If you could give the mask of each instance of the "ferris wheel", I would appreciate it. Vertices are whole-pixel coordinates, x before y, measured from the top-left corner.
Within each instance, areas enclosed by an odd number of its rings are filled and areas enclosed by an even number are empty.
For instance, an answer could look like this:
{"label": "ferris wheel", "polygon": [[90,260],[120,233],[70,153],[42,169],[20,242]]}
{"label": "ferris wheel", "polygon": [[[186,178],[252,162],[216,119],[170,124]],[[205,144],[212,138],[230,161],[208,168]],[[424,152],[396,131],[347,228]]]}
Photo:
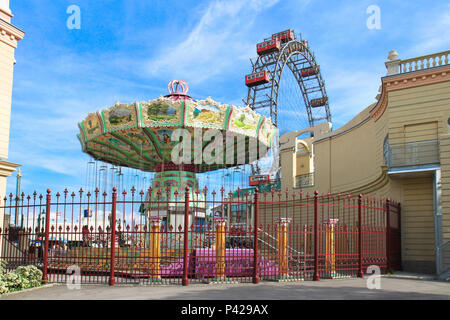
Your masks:
{"label": "ferris wheel", "polygon": [[[258,57],[254,62],[251,58],[252,73],[245,75],[245,83],[248,88],[247,99],[242,101],[251,108],[270,118],[281,134],[285,132],[311,127],[323,121],[331,122],[331,117],[325,85],[320,72],[320,66],[316,63],[315,56],[311,51],[306,40],[302,40],[301,35],[296,36],[292,29],[277,33],[256,45]],[[272,166],[269,170],[269,173],[278,175],[279,166],[278,145],[274,145]],[[260,167],[257,162],[251,171],[260,174]]]}
{"label": "ferris wheel", "polygon": [[[324,82],[320,72],[320,67],[316,62],[314,55],[310,50],[308,42],[296,36],[293,30],[287,30],[282,32],[274,34],[257,45],[257,51],[258,57],[256,61],[250,60],[252,64],[252,73],[245,76],[245,83],[248,87],[248,94],[245,103],[255,110],[268,116],[277,127],[283,131],[286,127],[283,122],[288,117],[278,117],[284,113],[292,119],[296,119],[297,127],[290,130],[304,129],[298,125],[311,127],[318,123],[325,121],[331,122],[331,116]],[[304,117],[303,121],[299,121],[298,117]]]}

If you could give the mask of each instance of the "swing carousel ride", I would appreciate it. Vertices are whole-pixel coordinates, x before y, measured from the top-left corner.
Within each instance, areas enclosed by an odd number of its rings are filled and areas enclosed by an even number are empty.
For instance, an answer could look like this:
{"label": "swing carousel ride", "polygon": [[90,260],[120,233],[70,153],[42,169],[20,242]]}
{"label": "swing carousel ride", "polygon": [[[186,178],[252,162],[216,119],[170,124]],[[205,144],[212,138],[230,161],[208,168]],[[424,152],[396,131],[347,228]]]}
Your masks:
{"label": "swing carousel ride", "polygon": [[[184,221],[184,207],[183,200],[185,187],[189,186],[190,198],[196,200],[190,206],[191,218],[195,211],[195,219],[205,217],[206,207],[205,190],[200,189],[196,174],[244,165],[265,156],[267,152],[253,152],[253,146],[257,145],[257,150],[266,150],[270,148],[277,131],[270,118],[260,115],[248,107],[241,108],[231,105],[218,103],[209,98],[202,100],[196,100],[187,95],[188,89],[187,82],[180,80],[172,80],[168,85],[169,94],[147,102],[117,103],[109,108],[89,114],[79,125],[80,133],[78,137],[82,146],[82,150],[95,160],[111,164],[115,166],[132,168],[145,172],[154,172],[155,174],[146,197],[146,203],[142,211],[150,218],[158,216],[168,225],[172,220]],[[186,147],[190,150],[183,149],[181,157],[175,162],[172,155],[179,154],[180,146]],[[212,162],[205,156],[198,156],[209,152],[217,161]],[[184,129],[182,135],[178,134],[176,129]],[[219,138],[219,132],[224,141],[214,141]],[[213,129],[214,135],[208,134],[209,129]]]}

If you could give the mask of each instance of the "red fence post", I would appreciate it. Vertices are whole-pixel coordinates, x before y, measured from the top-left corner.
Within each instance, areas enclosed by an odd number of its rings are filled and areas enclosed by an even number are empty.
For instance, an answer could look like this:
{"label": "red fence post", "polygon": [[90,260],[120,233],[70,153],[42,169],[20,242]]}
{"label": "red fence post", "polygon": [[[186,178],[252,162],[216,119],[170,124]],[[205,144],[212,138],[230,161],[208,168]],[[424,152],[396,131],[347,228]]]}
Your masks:
{"label": "red fence post", "polygon": [[44,284],[48,283],[48,264],[49,242],[50,221],[51,199],[51,190],[49,189],[47,190],[46,205],[46,215],[45,224],[46,222],[45,229],[45,236],[44,257],[44,264],[43,277],[42,279]]}
{"label": "red fence post", "polygon": [[258,238],[259,216],[259,192],[258,188],[255,189],[254,204],[255,208],[254,217],[254,266],[253,283],[255,284],[259,283],[258,254]]}
{"label": "red fence post", "polygon": [[186,186],[185,193],[185,204],[184,225],[184,242],[183,263],[183,273],[182,284],[183,286],[187,286],[189,284],[188,279],[188,249],[189,241],[188,243],[189,213],[189,186]]}
{"label": "red fence post", "polygon": [[391,266],[390,247],[390,201],[389,197],[386,201],[386,250],[386,259],[387,257],[386,264],[386,272],[389,273],[391,272]]}
{"label": "red fence post", "polygon": [[111,261],[110,272],[109,285],[113,286],[115,283],[115,253],[116,231],[116,214],[117,194],[116,192],[117,190],[115,186],[113,189],[112,199],[111,226]]}
{"label": "red fence post", "polygon": [[318,196],[318,190],[314,191],[314,271],[313,280],[315,281],[319,281],[320,279],[318,270],[319,268],[319,247],[319,230],[318,225],[319,221],[319,215]]}
{"label": "red fence post", "polygon": [[364,273],[363,270],[363,232],[362,227],[363,229],[362,216],[362,194],[359,194],[358,199],[358,252],[359,264],[358,277],[363,278]]}

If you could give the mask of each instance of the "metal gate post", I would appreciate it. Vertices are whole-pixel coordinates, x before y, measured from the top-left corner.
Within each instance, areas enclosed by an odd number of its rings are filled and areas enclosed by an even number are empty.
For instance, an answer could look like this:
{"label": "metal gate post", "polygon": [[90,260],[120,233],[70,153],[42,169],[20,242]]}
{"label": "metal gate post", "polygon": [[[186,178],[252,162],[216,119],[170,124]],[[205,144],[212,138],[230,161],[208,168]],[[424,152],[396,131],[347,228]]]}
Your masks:
{"label": "metal gate post", "polygon": [[288,259],[289,261],[288,246],[288,225],[292,219],[290,218],[279,218],[277,227],[278,245],[278,255],[277,259],[279,264],[279,279],[289,279],[289,264]]}
{"label": "metal gate post", "polygon": [[259,283],[260,278],[259,280],[258,249],[258,241],[259,213],[259,189],[257,188],[255,189],[254,200],[254,205],[255,209],[254,216],[254,257],[254,262],[253,283],[255,284]]}
{"label": "metal gate post", "polygon": [[363,234],[362,225],[363,227],[362,218],[362,194],[359,194],[358,199],[358,258],[359,262],[358,273],[358,277],[363,278],[364,273],[363,270]]}
{"label": "metal gate post", "polygon": [[161,259],[161,218],[157,217],[150,217],[150,255],[151,253],[150,274],[151,274],[150,279],[151,282],[161,282],[161,265],[160,267]]}
{"label": "metal gate post", "polygon": [[48,283],[48,264],[49,242],[50,221],[51,199],[51,190],[49,189],[47,190],[46,205],[46,209],[45,230],[45,236],[44,257],[44,264],[43,277],[42,279],[44,284]]}
{"label": "metal gate post", "polygon": [[215,281],[226,281],[225,265],[226,266],[225,258],[226,259],[226,218],[219,218],[215,220],[215,261],[216,259],[215,268]]}
{"label": "metal gate post", "polygon": [[390,200],[389,197],[386,201],[386,259],[387,257],[386,266],[386,272],[389,273],[391,272],[391,266],[390,247]]}
{"label": "metal gate post", "polygon": [[115,283],[115,254],[116,232],[116,214],[117,194],[116,192],[117,190],[115,186],[113,189],[112,199],[111,226],[111,251],[110,272],[109,285],[113,286]]}
{"label": "metal gate post", "polygon": [[188,239],[189,217],[189,186],[186,186],[185,193],[185,204],[184,225],[184,242],[183,263],[183,273],[182,284],[183,286],[187,286],[189,284],[188,279],[188,247],[189,243]]}
{"label": "metal gate post", "polygon": [[319,215],[318,196],[318,190],[314,191],[314,272],[313,279],[314,281],[318,281],[320,280],[319,271],[318,273],[319,265],[318,267],[319,261],[319,230],[318,225],[319,221]]}

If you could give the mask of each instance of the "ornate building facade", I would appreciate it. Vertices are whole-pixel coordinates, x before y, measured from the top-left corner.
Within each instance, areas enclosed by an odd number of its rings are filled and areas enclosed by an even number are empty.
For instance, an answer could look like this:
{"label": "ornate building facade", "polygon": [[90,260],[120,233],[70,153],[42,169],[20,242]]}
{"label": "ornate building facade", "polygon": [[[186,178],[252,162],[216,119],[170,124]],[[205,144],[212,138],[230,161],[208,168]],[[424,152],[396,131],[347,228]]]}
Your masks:
{"label": "ornate building facade", "polygon": [[[9,137],[10,127],[11,104],[12,94],[14,66],[16,62],[14,56],[18,43],[24,36],[24,32],[10,23],[13,16],[9,7],[9,0],[0,0],[0,89],[0,194],[4,196],[6,191],[6,179],[15,171],[19,164],[13,163],[8,160]],[[0,226],[3,225],[3,212],[0,212]]]}
{"label": "ornate building facade", "polygon": [[[317,127],[285,134],[281,137],[282,189],[303,189],[307,192],[317,190],[321,193],[342,193],[374,195],[389,197],[401,203],[402,263],[404,270],[408,271],[440,274],[450,270],[450,83],[450,51],[403,60],[399,59],[396,51],[391,51],[386,62],[387,74],[381,78],[381,86],[375,102],[364,109],[345,125],[334,131],[329,130],[330,126],[321,128]],[[305,131],[314,131],[314,137],[303,139],[298,136]]]}

